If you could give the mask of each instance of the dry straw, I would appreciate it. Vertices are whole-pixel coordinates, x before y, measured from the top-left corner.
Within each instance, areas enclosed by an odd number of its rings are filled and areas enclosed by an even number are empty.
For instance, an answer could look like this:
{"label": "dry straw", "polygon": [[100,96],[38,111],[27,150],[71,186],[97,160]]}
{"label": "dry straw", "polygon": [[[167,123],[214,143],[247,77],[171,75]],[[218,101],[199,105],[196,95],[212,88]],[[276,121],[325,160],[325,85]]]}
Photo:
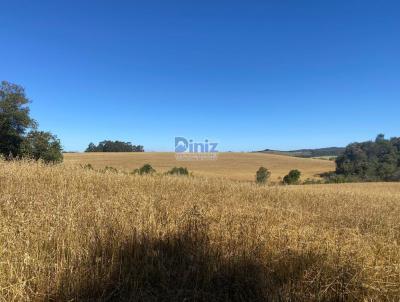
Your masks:
{"label": "dry straw", "polygon": [[161,176],[141,176],[107,172],[100,172],[64,165],[49,167],[27,162],[0,162],[0,301],[76,301],[92,299],[96,301],[241,301],[338,301],[342,300],[395,301],[400,297],[400,184],[392,183],[263,187],[224,180]]}

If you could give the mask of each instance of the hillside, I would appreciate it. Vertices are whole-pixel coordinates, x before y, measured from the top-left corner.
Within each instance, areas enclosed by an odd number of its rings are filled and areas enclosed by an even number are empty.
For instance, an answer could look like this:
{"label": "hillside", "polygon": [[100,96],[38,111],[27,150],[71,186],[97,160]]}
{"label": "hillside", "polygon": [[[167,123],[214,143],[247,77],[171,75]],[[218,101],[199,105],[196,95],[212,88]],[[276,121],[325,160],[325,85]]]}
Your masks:
{"label": "hillside", "polygon": [[272,172],[271,181],[277,181],[283,177],[292,169],[299,169],[302,173],[302,178],[313,178],[324,172],[333,171],[335,167],[333,162],[324,160],[292,157],[288,156],[274,154],[252,153],[219,153],[216,161],[176,161],[174,153],[154,153],[150,152],[132,153],[99,153],[81,153],[65,154],[65,162],[69,164],[90,164],[96,168],[103,168],[106,166],[111,166],[126,171],[131,171],[147,163],[151,164],[157,171],[165,172],[175,166],[181,166],[186,167],[197,176],[218,177],[225,177],[233,180],[250,181],[254,181],[256,172],[261,165],[267,168]]}
{"label": "hillside", "polygon": [[262,153],[277,154],[293,156],[300,157],[308,158],[315,157],[335,157],[340,155],[344,152],[345,148],[341,147],[326,147],[328,148],[308,149],[303,149],[288,151],[283,151],[266,149],[258,152]]}

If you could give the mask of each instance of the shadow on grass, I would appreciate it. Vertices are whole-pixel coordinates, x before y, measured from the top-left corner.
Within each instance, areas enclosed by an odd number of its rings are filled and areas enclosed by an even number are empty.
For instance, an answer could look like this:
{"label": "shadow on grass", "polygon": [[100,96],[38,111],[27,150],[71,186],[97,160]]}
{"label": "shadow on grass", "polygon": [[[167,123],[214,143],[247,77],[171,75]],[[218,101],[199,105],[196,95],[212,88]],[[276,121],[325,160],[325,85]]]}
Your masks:
{"label": "shadow on grass", "polygon": [[[320,267],[324,262],[320,255],[288,253],[266,265],[261,263],[257,255],[237,255],[228,259],[222,256],[222,251],[212,247],[206,233],[189,227],[183,232],[160,239],[140,236],[135,234],[124,242],[115,242],[110,234],[109,240],[96,242],[87,261],[79,269],[80,273],[71,272],[65,275],[58,289],[58,293],[51,298],[55,301],[343,301],[348,299],[345,289],[355,272],[348,271],[340,276],[344,284],[328,290],[323,283],[326,279],[320,271],[337,276],[331,269]],[[315,267],[320,269],[315,274],[315,282],[307,283],[304,279],[305,273],[310,274]]]}

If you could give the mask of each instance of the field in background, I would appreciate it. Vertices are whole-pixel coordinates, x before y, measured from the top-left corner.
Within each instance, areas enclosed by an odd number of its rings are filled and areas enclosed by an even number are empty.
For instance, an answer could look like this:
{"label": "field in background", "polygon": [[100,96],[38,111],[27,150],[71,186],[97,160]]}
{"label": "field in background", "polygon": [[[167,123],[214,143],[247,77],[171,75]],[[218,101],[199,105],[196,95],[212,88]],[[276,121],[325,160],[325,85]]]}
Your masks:
{"label": "field in background", "polygon": [[0,301],[82,301],[171,301],[397,301],[400,294],[400,183],[384,183],[290,186],[260,186],[215,178],[211,180],[196,177],[142,176],[87,170],[67,164],[47,167],[32,163],[17,162],[9,163],[0,162]]}
{"label": "field in background", "polygon": [[151,164],[157,171],[164,172],[175,166],[183,166],[187,168],[196,175],[211,177],[213,176],[224,177],[235,180],[250,181],[254,181],[256,172],[260,166],[264,166],[272,172],[271,181],[278,181],[279,178],[283,178],[291,169],[299,169],[302,173],[302,179],[311,178],[317,178],[320,173],[331,171],[335,169],[334,162],[320,159],[299,158],[295,157],[274,154],[252,153],[219,153],[216,161],[176,161],[174,153],[150,153],[70,153],[64,154],[65,162],[68,163],[90,164],[95,168],[103,168],[106,166],[110,166],[127,171],[131,171],[147,163]]}

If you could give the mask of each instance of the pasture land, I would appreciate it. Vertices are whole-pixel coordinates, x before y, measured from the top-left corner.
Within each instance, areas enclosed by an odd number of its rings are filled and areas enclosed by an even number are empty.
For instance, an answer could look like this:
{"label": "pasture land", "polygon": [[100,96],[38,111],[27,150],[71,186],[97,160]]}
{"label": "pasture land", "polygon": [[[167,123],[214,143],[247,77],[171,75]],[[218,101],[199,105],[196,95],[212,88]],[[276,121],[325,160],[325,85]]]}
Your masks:
{"label": "pasture land", "polygon": [[46,167],[36,163],[16,162],[0,162],[0,301],[245,301],[397,301],[400,296],[400,183],[382,183],[296,186],[264,186],[215,178],[178,177],[161,175],[145,176],[87,170],[69,164]]}
{"label": "pasture land", "polygon": [[275,182],[282,178],[292,169],[299,169],[302,173],[302,179],[311,178],[318,178],[318,174],[334,170],[335,168],[334,162],[320,159],[300,158],[282,155],[257,153],[219,153],[216,161],[176,161],[174,153],[155,153],[149,152],[147,153],[68,153],[64,155],[66,163],[90,164],[95,168],[103,168],[106,166],[111,166],[126,171],[131,171],[147,163],[151,164],[157,171],[164,172],[175,166],[183,166],[187,168],[196,175],[210,177],[225,177],[233,180],[250,181],[254,181],[256,172],[260,166],[264,166],[272,172],[270,180]]}

